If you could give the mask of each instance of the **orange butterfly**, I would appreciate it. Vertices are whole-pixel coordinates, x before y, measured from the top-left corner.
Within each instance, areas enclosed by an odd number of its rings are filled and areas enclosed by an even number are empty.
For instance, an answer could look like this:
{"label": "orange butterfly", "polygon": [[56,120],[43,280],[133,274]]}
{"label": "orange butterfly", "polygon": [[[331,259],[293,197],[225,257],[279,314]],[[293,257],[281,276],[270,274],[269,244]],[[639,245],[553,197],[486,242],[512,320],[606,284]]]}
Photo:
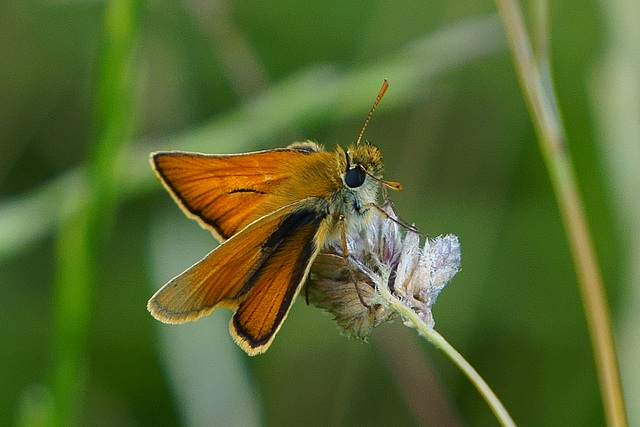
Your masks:
{"label": "orange butterfly", "polygon": [[347,233],[360,232],[372,213],[381,184],[400,190],[400,183],[382,181],[383,162],[380,151],[368,142],[360,143],[363,132],[374,110],[389,85],[386,79],[355,143],[346,151],[339,147],[333,153],[312,142],[295,143],[286,148],[232,155],[210,155],[174,151],[151,153],[151,163],[158,177],[187,215],[211,231],[223,243],[197,263],[167,283],[150,298],[147,308],[155,318],[166,323],[185,323],[209,314],[217,307],[225,307],[235,311],[230,323],[230,332],[236,343],[250,355],[267,351],[307,277],[311,266],[318,253],[331,243],[342,241],[344,249]]}

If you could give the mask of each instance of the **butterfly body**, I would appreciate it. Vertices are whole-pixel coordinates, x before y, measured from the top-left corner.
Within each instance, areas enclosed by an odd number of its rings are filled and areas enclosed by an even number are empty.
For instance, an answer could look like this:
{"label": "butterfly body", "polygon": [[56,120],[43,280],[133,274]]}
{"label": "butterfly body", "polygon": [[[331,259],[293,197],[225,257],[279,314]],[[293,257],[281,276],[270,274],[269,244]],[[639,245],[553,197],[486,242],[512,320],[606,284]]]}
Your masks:
{"label": "butterfly body", "polygon": [[235,312],[230,322],[230,332],[236,343],[250,355],[265,352],[269,347],[306,279],[317,254],[329,245],[340,241],[346,255],[346,235],[358,232],[369,223],[381,184],[400,190],[399,184],[382,180],[383,165],[381,152],[369,142],[359,143],[372,113],[388,87],[386,79],[355,143],[346,151],[339,147],[332,153],[313,142],[295,143],[286,148],[231,155],[209,155],[176,151],[152,153],[151,164],[158,177],[186,214],[211,231],[221,244],[198,262],[160,288],[146,305],[153,316],[164,323],[185,323],[209,314],[217,307],[225,307]]}
{"label": "butterfly body", "polygon": [[236,311],[229,326],[232,336],[248,354],[266,351],[301,287],[318,252],[347,233],[358,231],[366,224],[371,213],[370,206],[376,202],[382,173],[382,157],[379,150],[368,142],[350,147],[346,152],[338,146],[335,152],[329,152],[313,142],[293,143],[289,148],[234,155],[209,155],[181,152],[161,152],[152,154],[151,163],[160,179],[186,213],[212,232],[223,243],[200,261],[170,281],[149,300],[148,308],[155,318],[167,323],[180,323],[196,320],[220,306]]}

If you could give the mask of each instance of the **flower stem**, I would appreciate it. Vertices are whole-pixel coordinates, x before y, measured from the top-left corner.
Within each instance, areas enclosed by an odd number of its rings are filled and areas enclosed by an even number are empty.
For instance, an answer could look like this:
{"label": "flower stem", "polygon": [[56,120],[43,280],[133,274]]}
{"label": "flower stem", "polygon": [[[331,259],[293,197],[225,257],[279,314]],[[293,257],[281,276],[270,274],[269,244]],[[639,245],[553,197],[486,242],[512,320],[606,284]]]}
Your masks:
{"label": "flower stem", "polygon": [[426,337],[448,356],[453,363],[462,371],[477,389],[483,397],[499,421],[503,426],[514,426],[516,425],[506,409],[488,385],[478,373],[451,344],[450,344],[434,329],[428,326],[419,315],[390,292],[387,286],[379,286],[378,291],[388,305],[390,309],[399,313],[417,329],[420,333]]}

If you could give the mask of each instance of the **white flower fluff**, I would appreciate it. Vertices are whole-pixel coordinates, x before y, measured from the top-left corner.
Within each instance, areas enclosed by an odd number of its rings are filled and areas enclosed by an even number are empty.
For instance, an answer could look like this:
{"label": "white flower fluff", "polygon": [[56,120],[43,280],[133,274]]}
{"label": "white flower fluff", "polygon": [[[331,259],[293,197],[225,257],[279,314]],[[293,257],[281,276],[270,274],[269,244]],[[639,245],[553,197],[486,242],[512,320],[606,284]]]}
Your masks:
{"label": "white flower fluff", "polygon": [[345,257],[340,243],[333,245],[319,254],[312,268],[310,278],[307,284],[307,295],[310,302],[334,315],[338,324],[350,335],[365,339],[374,327],[397,316],[396,312],[389,308],[379,291],[380,287],[385,286],[397,298],[421,317],[428,326],[433,327],[434,321],[431,309],[440,292],[459,270],[461,255],[458,239],[454,234],[425,239],[424,245],[420,245],[420,235],[413,227],[401,225],[401,220],[397,220],[392,205],[388,202],[380,207],[385,213],[374,214],[372,220],[361,233],[347,236],[347,253]]}

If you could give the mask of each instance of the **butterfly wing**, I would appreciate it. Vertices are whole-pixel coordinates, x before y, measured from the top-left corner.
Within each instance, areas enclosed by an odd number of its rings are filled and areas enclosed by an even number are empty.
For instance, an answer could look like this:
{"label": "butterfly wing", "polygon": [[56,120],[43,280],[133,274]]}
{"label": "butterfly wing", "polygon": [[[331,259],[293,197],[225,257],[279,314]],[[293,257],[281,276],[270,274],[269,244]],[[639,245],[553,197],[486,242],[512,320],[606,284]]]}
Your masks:
{"label": "butterfly wing", "polygon": [[250,355],[266,351],[286,316],[308,273],[310,266],[318,252],[326,232],[326,209],[319,209],[317,199],[305,199],[282,208],[252,223],[208,254],[205,258],[165,285],[149,300],[148,308],[154,317],[166,323],[181,323],[195,320],[210,313],[219,305],[236,311],[230,323],[230,331],[236,342]]}
{"label": "butterfly wing", "polygon": [[[316,149],[304,148],[288,148],[233,155],[211,155],[183,152],[160,152],[151,154],[151,164],[159,178],[188,216],[196,219],[206,228],[210,229],[220,241],[227,239],[255,220],[286,204],[274,199],[278,197],[278,190],[299,167],[304,158],[317,153]],[[291,198],[287,203],[295,201]]]}
{"label": "butterfly wing", "polygon": [[293,301],[298,294],[308,274],[310,268],[319,250],[326,231],[322,218],[315,209],[302,209],[290,214],[279,230],[271,235],[265,246],[270,248],[270,255],[253,274],[248,284],[250,289],[245,298],[240,304],[230,323],[230,331],[235,341],[250,355],[266,351],[287,315]]}

